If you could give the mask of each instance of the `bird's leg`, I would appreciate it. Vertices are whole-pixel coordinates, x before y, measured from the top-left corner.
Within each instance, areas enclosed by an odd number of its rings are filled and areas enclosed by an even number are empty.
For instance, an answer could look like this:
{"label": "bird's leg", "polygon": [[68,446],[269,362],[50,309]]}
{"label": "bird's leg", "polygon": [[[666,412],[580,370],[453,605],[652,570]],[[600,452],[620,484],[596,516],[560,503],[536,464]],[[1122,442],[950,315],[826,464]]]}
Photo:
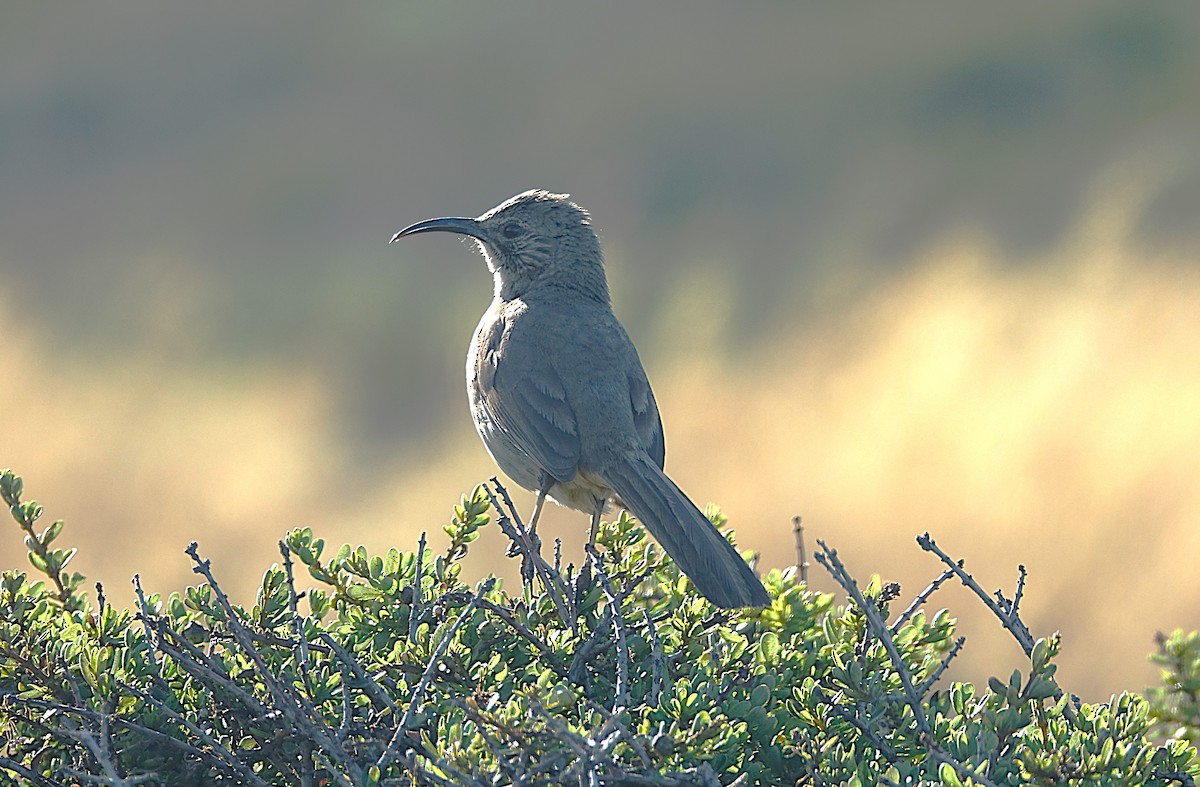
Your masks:
{"label": "bird's leg", "polygon": [[550,489],[555,483],[554,479],[547,473],[543,471],[539,477],[539,485],[534,508],[528,528],[531,535],[536,536],[536,529],[544,504],[546,498]]}
{"label": "bird's leg", "polygon": [[586,552],[589,556],[584,562],[576,583],[576,598],[578,604],[592,584],[592,566],[590,555],[595,554],[594,550],[603,511],[606,503],[605,499],[595,500],[595,506],[592,517],[588,545]]}
{"label": "bird's leg", "polygon": [[590,534],[588,543],[591,548],[595,546],[602,514],[605,506],[606,501],[602,499],[595,502],[597,503],[593,513],[590,529]]}

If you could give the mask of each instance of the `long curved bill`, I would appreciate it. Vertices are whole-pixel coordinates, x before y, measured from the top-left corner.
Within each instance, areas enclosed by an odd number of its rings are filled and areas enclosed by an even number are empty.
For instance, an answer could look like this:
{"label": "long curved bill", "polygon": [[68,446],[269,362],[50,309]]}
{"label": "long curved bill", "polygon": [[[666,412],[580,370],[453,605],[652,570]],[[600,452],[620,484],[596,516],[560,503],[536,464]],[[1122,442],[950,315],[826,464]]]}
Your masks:
{"label": "long curved bill", "polygon": [[392,237],[390,243],[393,243],[404,237],[421,233],[437,231],[468,235],[481,240],[487,240],[477,219],[461,217],[441,217],[416,223],[401,230]]}

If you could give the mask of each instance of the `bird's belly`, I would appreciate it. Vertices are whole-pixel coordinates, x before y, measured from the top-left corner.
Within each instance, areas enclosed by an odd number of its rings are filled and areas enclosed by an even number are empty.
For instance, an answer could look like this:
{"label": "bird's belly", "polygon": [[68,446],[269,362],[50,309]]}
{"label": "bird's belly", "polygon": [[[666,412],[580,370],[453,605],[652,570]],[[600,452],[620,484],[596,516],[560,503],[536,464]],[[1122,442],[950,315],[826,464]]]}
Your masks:
{"label": "bird's belly", "polygon": [[[514,448],[504,436],[495,433],[494,426],[483,419],[476,418],[477,430],[487,450],[503,473],[522,488],[536,492],[542,482],[542,468],[526,454]],[[611,498],[612,488],[596,474],[585,470],[579,470],[571,480],[555,482],[547,495],[558,504],[590,514],[594,513],[598,504]]]}
{"label": "bird's belly", "polygon": [[598,505],[605,507],[614,490],[599,476],[581,469],[571,481],[555,483],[548,494],[551,498],[561,505],[590,514],[594,513]]}

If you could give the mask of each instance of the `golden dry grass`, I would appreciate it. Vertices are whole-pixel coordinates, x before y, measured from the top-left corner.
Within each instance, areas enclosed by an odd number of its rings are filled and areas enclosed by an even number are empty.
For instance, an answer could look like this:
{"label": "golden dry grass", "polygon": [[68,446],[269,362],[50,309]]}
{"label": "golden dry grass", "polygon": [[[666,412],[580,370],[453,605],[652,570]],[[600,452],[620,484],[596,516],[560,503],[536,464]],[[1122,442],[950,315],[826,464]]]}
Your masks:
{"label": "golden dry grass", "polygon": [[[1028,565],[1031,576],[1024,607],[1034,633],[1065,632],[1064,683],[1089,699],[1155,680],[1145,660],[1155,629],[1200,627],[1200,593],[1192,579],[1200,535],[1200,272],[1186,260],[1148,254],[1130,242],[1128,203],[1099,204],[1060,247],[1014,267],[979,237],[946,238],[914,267],[816,331],[797,331],[785,321],[763,348],[730,364],[693,354],[652,372],[667,425],[669,472],[702,504],[716,500],[732,518],[744,547],[759,549],[769,568],[792,562],[791,515],[804,514],[810,536],[828,538],[864,581],[872,571],[900,581],[910,596],[938,571],[912,538],[927,529],[989,588],[1012,589],[1016,563]],[[178,369],[161,353],[99,363],[56,358],[24,327],[12,300],[0,304],[0,357],[7,372],[0,400],[5,419],[2,460],[26,476],[28,491],[69,523],[62,541],[82,547],[75,566],[120,599],[134,570],[155,590],[170,591],[192,581],[182,547],[197,538],[236,594],[246,599],[285,529],[307,523],[332,542],[411,546],[424,528],[438,547],[439,529],[458,493],[495,472],[464,421],[417,465],[397,465],[387,487],[357,491],[330,426],[328,382],[271,369],[246,379],[231,371]],[[970,638],[959,674],[974,678],[1016,665],[1015,649],[961,592],[947,591],[935,599],[961,616]],[[720,276],[683,288],[663,313],[668,336],[673,314],[715,313]],[[571,512],[553,511],[546,528],[576,557],[584,522]],[[469,571],[499,570],[500,540],[490,534],[475,550]],[[2,565],[26,566],[15,527],[0,539]],[[832,589],[814,566],[814,584]]]}
{"label": "golden dry grass", "polygon": [[[1058,249],[1014,268],[979,238],[951,239],[927,253],[916,268],[813,335],[787,335],[786,331],[733,379],[700,358],[659,383],[673,446],[668,464],[686,486],[718,498],[747,543],[764,551],[768,566],[791,562],[788,515],[803,513],[810,536],[827,538],[863,577],[877,571],[915,593],[938,569],[914,544],[913,536],[928,529],[945,549],[966,560],[986,588],[1012,590],[1018,562],[1032,573],[1023,609],[1036,634],[1061,629],[1067,641],[1061,669],[1067,686],[1092,698],[1157,679],[1145,660],[1157,629],[1200,626],[1200,594],[1191,580],[1200,544],[1200,272],[1186,260],[1150,255],[1129,244],[1124,205],[1100,205]],[[969,639],[964,672],[971,677],[1015,665],[1015,646],[961,593],[939,599],[964,618]],[[814,567],[815,584],[831,590],[832,584]]]}

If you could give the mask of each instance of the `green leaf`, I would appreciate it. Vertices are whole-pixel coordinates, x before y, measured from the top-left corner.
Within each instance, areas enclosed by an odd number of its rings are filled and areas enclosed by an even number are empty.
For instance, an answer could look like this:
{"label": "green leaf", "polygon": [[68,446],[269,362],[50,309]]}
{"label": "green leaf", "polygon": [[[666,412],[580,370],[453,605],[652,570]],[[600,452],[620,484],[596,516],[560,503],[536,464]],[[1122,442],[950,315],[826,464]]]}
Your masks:
{"label": "green leaf", "polygon": [[349,586],[346,590],[347,595],[354,600],[365,600],[382,597],[382,593],[377,589],[368,585],[358,584],[354,584]]}
{"label": "green leaf", "polygon": [[390,548],[387,553],[383,568],[384,573],[390,575],[398,575],[401,565],[401,554],[399,550],[395,548]]}
{"label": "green leaf", "polygon": [[771,631],[767,631],[761,637],[758,643],[758,646],[763,664],[769,665],[777,663],[779,660],[781,649],[780,641],[778,635]]}
{"label": "green leaf", "polygon": [[10,470],[5,470],[3,476],[3,488],[5,501],[11,504],[21,497],[23,490],[23,479],[19,476],[14,475]]}
{"label": "green leaf", "polygon": [[27,501],[19,504],[13,507],[13,512],[19,520],[27,524],[31,525],[43,514],[43,507],[35,501]]}
{"label": "green leaf", "polygon": [[963,783],[959,778],[953,767],[947,763],[942,763],[939,768],[938,774],[944,787],[963,787]]}
{"label": "green leaf", "polygon": [[59,570],[65,569],[77,553],[78,549],[75,546],[66,550],[55,550],[53,554]]}
{"label": "green leaf", "polygon": [[61,533],[65,522],[61,519],[56,521],[45,530],[40,537],[41,543],[45,546],[49,546]]}
{"label": "green leaf", "polygon": [[1035,700],[1048,698],[1052,696],[1057,692],[1058,688],[1055,681],[1042,675],[1035,675],[1031,680],[1025,691],[1025,696],[1029,699]]}

